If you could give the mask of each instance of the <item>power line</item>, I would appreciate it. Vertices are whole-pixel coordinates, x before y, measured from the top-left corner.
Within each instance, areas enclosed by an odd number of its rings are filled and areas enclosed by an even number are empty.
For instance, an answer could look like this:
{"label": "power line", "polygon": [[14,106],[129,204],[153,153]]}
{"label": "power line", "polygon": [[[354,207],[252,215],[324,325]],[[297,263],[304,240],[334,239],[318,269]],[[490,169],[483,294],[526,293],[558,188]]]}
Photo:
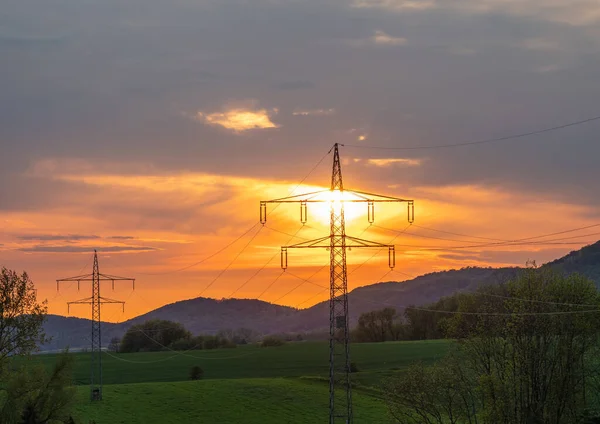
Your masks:
{"label": "power line", "polygon": [[[192,264],[183,267],[178,269],[163,272],[151,273],[137,272],[137,274],[154,276],[159,275],[163,275],[180,272],[192,268],[205,262],[211,259],[226,250],[233,245],[243,238],[260,224],[257,222],[229,243],[220,249],[215,252]],[[126,270],[128,269],[118,266],[118,267]]]}
{"label": "power line", "polygon": [[[320,295],[329,289],[314,282],[310,281],[314,276],[324,268],[330,264],[325,264],[315,273],[307,279],[301,277],[296,275],[288,270],[285,271],[292,276],[303,281],[302,283],[301,283],[283,296],[273,302],[276,302],[283,297],[295,290],[301,286],[305,283],[309,283],[315,286],[319,287],[324,288],[324,290],[297,305],[296,307],[309,302],[311,300]],[[370,257],[363,262],[357,267],[348,272],[348,276],[352,275],[356,271],[363,266],[372,259],[384,249],[381,249],[377,251]],[[409,228],[411,224],[410,224],[402,230],[399,234],[392,238],[388,244],[391,244],[392,242]],[[379,282],[389,274],[393,270],[388,270],[381,278],[376,281]],[[371,226],[368,226],[360,233],[358,237],[362,236]],[[405,274],[410,277],[412,276]],[[396,271],[401,273],[401,271]]]}
{"label": "power line", "polygon": [[[280,253],[276,253],[260,268],[249,278],[229,295],[228,298],[232,298],[235,294],[249,283],[253,279],[273,261]],[[290,234],[275,230],[265,226],[263,226],[273,231],[276,231],[290,236],[290,238],[286,244],[292,241],[302,229],[302,225],[294,234]],[[279,278],[278,276],[276,279],[269,287],[273,285]]]}
{"label": "power line", "polygon": [[308,283],[317,287],[322,288],[328,289],[328,287],[323,285],[321,285],[312,281],[309,281],[315,276],[324,269],[329,266],[329,264],[325,264],[309,277],[305,279],[305,278],[299,276],[288,270],[284,271],[288,274],[297,279],[301,280],[305,283]]}
{"label": "power line", "polygon": [[[329,290],[329,288],[321,285],[310,280],[325,268],[331,264],[327,263],[321,267],[312,275],[307,279],[306,279],[295,274],[288,270],[286,270],[286,273],[302,281],[301,283],[282,296],[270,303],[275,303],[300,287],[304,284],[307,283],[311,284],[317,287],[324,288],[325,290]],[[261,294],[258,298],[259,299],[268,289],[272,287],[277,280],[284,274],[282,273],[266,288]],[[370,225],[361,231],[362,232],[357,236],[360,237],[372,226]],[[306,303],[313,298],[317,296],[316,295],[299,304],[300,305]],[[353,270],[347,275],[350,275],[355,271]],[[365,264],[363,263],[361,266]]]}
{"label": "power line", "polygon": [[229,263],[225,268],[221,270],[217,276],[201,291],[197,297],[201,297],[203,293],[207,290],[226,272],[233,264],[239,257],[249,246],[252,242],[262,230],[263,226],[260,226],[258,231],[256,232],[238,253]]}
{"label": "power line", "polygon": [[[249,233],[259,224],[255,223],[252,227],[248,228],[246,231],[236,238],[231,242],[219,250],[201,260],[187,266],[177,269],[163,272],[151,273],[137,272],[137,274],[146,275],[164,275],[172,273],[180,272],[194,267],[203,263],[219,254],[230,247]],[[311,169],[301,180],[294,188],[290,193],[294,193],[310,176],[330,153],[328,152],[321,157],[318,161]],[[276,205],[268,214],[272,214],[280,205]],[[118,266],[120,268],[127,270],[126,268]],[[272,229],[274,231],[278,231],[273,229]]]}
{"label": "power line", "polygon": [[[458,246],[423,247],[419,246],[401,245],[405,247],[416,247],[422,250],[434,251],[435,250],[444,250],[463,249],[483,247],[509,246],[532,245],[542,245],[546,244],[551,245],[576,244],[583,244],[590,243],[586,241],[571,243],[560,243],[564,240],[570,240],[576,238],[594,236],[600,234],[600,233],[592,233],[576,236],[546,240],[534,241],[539,239],[583,230],[600,226],[600,223],[587,226],[562,231],[535,236],[499,242],[485,243],[474,243],[470,245]],[[448,241],[462,241],[422,235],[413,233],[406,233],[409,235],[420,237],[436,239]],[[392,232],[397,232],[399,231],[376,225],[377,228]]]}
{"label": "power line", "polygon": [[596,116],[590,118],[561,125],[523,133],[501,137],[467,142],[448,144],[417,146],[396,147],[380,146],[353,145],[345,144],[343,145],[346,147],[365,149],[394,150],[422,150],[429,149],[450,148],[467,146],[484,144],[510,140],[531,136],[554,131],[591,122],[593,121],[600,120],[600,116]]}
{"label": "power line", "polygon": [[276,303],[293,292],[306,283],[310,283],[311,284],[322,288],[323,286],[318,285],[318,284],[311,281],[309,280],[311,279],[328,266],[330,264],[326,264],[320,268],[307,279],[297,276],[294,274],[290,273],[292,276],[301,280],[302,280],[299,284],[284,294],[273,301],[270,303]]}
{"label": "power line", "polygon": [[237,359],[237,358],[250,356],[256,354],[261,351],[257,350],[243,354],[224,357],[218,357],[214,358],[208,357],[201,357],[194,355],[190,355],[185,352],[193,351],[197,346],[194,346],[193,348],[182,351],[176,351],[167,347],[164,347],[171,351],[176,353],[168,357],[150,361],[139,361],[127,359],[111,353],[111,352],[105,350],[103,353],[116,360],[128,363],[137,364],[151,364],[155,363],[164,362],[183,356],[190,357],[197,359],[204,360],[220,360]]}
{"label": "power line", "polygon": [[[249,245],[264,226],[264,224],[255,235],[251,239],[248,243],[228,265],[206,288],[201,292],[199,296],[200,296],[211,286],[217,281],[220,277],[237,259],[241,254]],[[323,161],[330,153],[332,151],[329,151],[320,158],[319,160],[294,188],[291,193],[293,194],[309,177],[318,167]],[[252,279],[268,265],[276,255],[269,260],[269,261],[238,289],[234,291],[232,295],[236,293],[242,287],[248,282]],[[281,204],[277,204],[271,211],[268,215],[272,214]],[[274,231],[278,231],[270,228],[268,228]],[[301,228],[295,233],[297,234]],[[295,234],[291,237],[294,238]]]}
{"label": "power line", "polygon": [[366,301],[370,303],[403,308],[406,309],[417,310],[427,312],[451,314],[452,315],[460,314],[464,315],[487,316],[532,316],[543,315],[541,316],[550,315],[569,315],[583,313],[600,313],[600,308],[596,305],[597,309],[586,310],[566,311],[542,312],[516,312],[512,313],[496,312],[478,312],[456,311],[439,310],[430,308],[411,306],[394,304],[387,302],[370,300],[370,299],[363,298],[360,300]]}
{"label": "power line", "polygon": [[[506,296],[487,293],[482,292],[474,290],[466,290],[460,289],[455,292],[458,293],[466,293],[484,296],[500,298],[509,300],[513,300],[536,303],[554,305],[567,306],[576,307],[574,306],[596,307],[600,307],[600,305],[585,304],[569,303],[559,302],[545,301],[522,298],[511,296]],[[401,273],[409,277],[415,279],[420,277],[418,276],[416,277],[405,273]],[[402,290],[395,290],[391,289],[390,291],[401,292],[405,292]],[[392,272],[391,269],[388,274]],[[400,272],[396,270],[392,271]]]}
{"label": "power line", "polygon": [[[384,249],[380,249],[377,251],[370,257],[362,263],[357,267],[350,271],[349,275],[350,275],[359,269],[376,256]],[[387,244],[390,245],[401,235],[405,233],[411,227],[412,223],[409,223],[404,229],[399,231],[395,230],[393,231],[397,232],[397,235],[390,240]],[[374,224],[371,224],[374,226],[380,228],[382,228]]]}
{"label": "power line", "polygon": [[309,302],[315,298],[323,294],[329,290],[329,288],[327,288],[310,297],[306,300],[295,305],[294,307],[297,309],[302,305]]}
{"label": "power line", "polygon": [[200,346],[197,344],[193,347],[189,349],[183,351],[183,352],[175,350],[161,343],[155,339],[148,335],[143,331],[140,330],[139,332],[152,341],[161,347],[168,350],[179,353],[183,356],[199,359],[203,359],[203,360],[207,359],[209,360],[214,359],[218,360],[223,359],[231,359],[248,356],[257,352],[251,352],[246,354],[230,356],[230,357],[213,358],[207,357],[199,357],[194,355],[190,355],[185,353],[192,350]]}
{"label": "power line", "polygon": [[526,302],[554,305],[562,306],[577,307],[593,307],[600,308],[600,305],[584,304],[571,303],[559,302],[545,301],[508,296],[499,295],[488,293],[484,293],[476,291],[463,290],[459,290],[458,293],[468,293],[485,296],[505,299],[508,300],[514,300]]}
{"label": "power line", "polygon": [[298,238],[304,240],[308,240],[308,239],[303,237],[297,236],[297,234],[303,227],[312,228],[306,225],[304,225],[295,233],[293,234],[283,231],[272,228],[265,224],[264,227],[265,228],[269,230],[280,234],[289,236],[293,238]]}
{"label": "power line", "polygon": [[260,294],[257,298],[257,300],[260,300],[263,295],[282,277],[284,275],[285,271],[281,271],[281,272]]}
{"label": "power line", "polygon": [[419,225],[413,223],[413,227],[431,231],[462,237],[474,238],[479,239],[491,241],[509,241],[504,239],[491,238],[487,237],[475,236],[447,231]]}

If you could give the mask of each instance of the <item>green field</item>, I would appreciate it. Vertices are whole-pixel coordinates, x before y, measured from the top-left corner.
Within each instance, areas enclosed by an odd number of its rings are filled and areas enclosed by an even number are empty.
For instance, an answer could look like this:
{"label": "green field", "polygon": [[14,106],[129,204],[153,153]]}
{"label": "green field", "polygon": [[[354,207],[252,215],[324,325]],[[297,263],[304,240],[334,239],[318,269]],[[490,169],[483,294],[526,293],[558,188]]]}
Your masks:
{"label": "green field", "polygon": [[[78,406],[74,415],[85,423],[94,419],[98,424],[189,423],[320,423],[328,421],[328,385],[297,379],[268,378],[264,379],[211,380],[159,383],[145,383],[104,386],[104,399],[101,403],[89,404],[89,390],[80,387]],[[353,400],[356,423],[382,423],[389,422],[384,403],[376,398],[358,391],[353,394]]]}
{"label": "green field", "polygon": [[[306,423],[326,421],[328,412],[328,343],[296,342],[279,347],[265,348],[244,345],[234,349],[204,350],[181,353],[165,352],[126,354],[103,354],[104,401],[92,405],[89,400],[89,354],[81,353],[75,354],[75,380],[79,384],[76,416],[83,424],[95,419],[97,424],[122,423],[179,423],[192,422],[215,423]],[[390,422],[378,388],[381,381],[417,361],[430,363],[443,356],[451,345],[449,341],[420,341],[359,344],[353,344],[351,348],[352,361],[357,364],[359,372],[353,374],[355,422],[360,423]],[[189,369],[198,364],[204,371],[204,379],[200,381],[189,381]],[[50,366],[55,360],[55,355],[40,355],[34,359]]]}

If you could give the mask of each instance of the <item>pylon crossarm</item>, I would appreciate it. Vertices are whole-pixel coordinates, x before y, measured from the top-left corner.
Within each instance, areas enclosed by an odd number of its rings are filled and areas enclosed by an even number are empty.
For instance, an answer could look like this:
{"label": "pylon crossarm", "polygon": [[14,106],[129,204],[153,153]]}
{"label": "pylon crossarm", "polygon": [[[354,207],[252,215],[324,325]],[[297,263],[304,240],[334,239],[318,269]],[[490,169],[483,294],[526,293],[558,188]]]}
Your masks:
{"label": "pylon crossarm", "polygon": [[331,236],[328,236],[312,240],[306,241],[291,245],[283,246],[282,249],[301,248],[332,248],[330,247],[339,248],[345,247],[352,248],[389,248],[391,245],[380,243],[346,235],[342,238],[346,241],[342,244],[337,244],[331,245]]}
{"label": "pylon crossarm", "polygon": [[291,245],[287,246],[282,246],[283,249],[292,248],[320,248],[329,247],[330,245],[329,244],[325,245],[321,245],[321,243],[325,242],[329,243],[331,238],[331,236],[327,236],[320,238],[306,241]]}
{"label": "pylon crossarm", "polygon": [[125,302],[108,298],[100,297],[100,303],[103,304],[121,304],[123,312],[125,311]]}
{"label": "pylon crossarm", "polygon": [[132,278],[124,277],[110,275],[108,274],[104,274],[100,273],[99,276],[101,277],[100,280],[105,280],[124,281],[133,281],[136,279]]}
{"label": "pylon crossarm", "polygon": [[276,199],[264,201],[261,201],[261,203],[284,203],[305,202],[326,202],[330,200],[326,199],[321,199],[313,200],[314,196],[321,194],[330,192],[329,188],[316,191],[302,194],[294,195]]}
{"label": "pylon crossarm", "polygon": [[372,193],[355,190],[344,190],[348,193],[352,193],[356,195],[361,195],[365,201],[384,202],[413,202],[413,199],[406,199],[383,195]]}
{"label": "pylon crossarm", "polygon": [[[340,199],[341,202],[352,202],[356,203],[375,202],[413,202],[413,200],[382,195],[354,190],[347,190],[343,190],[344,194],[348,194],[356,196],[358,198],[348,198]],[[302,202],[309,203],[327,203],[333,200],[330,198],[315,199],[319,194],[332,193],[331,189],[326,189],[318,191],[271,200],[261,201],[262,204],[271,203],[298,203]]]}
{"label": "pylon crossarm", "polygon": [[92,301],[92,297],[88,297],[88,298],[81,299],[74,301],[67,302],[68,305],[75,304],[90,304]]}
{"label": "pylon crossarm", "polygon": [[115,303],[124,304],[126,303],[123,301],[116,300],[108,298],[102,297],[100,297],[101,304],[102,303],[111,304]]}
{"label": "pylon crossarm", "polygon": [[[364,247],[387,248],[391,246],[390,245],[359,238],[346,235],[346,247],[357,248]],[[347,242],[349,241],[355,243],[353,244]]]}
{"label": "pylon crossarm", "polygon": [[80,281],[91,280],[93,276],[93,274],[86,274],[84,275],[76,276],[67,278],[57,279],[57,283],[62,282],[73,282]]}
{"label": "pylon crossarm", "polygon": [[87,298],[74,301],[68,302],[67,303],[68,310],[68,314],[70,314],[70,306],[74,304],[88,304],[88,305],[93,303],[93,298],[91,297]]}

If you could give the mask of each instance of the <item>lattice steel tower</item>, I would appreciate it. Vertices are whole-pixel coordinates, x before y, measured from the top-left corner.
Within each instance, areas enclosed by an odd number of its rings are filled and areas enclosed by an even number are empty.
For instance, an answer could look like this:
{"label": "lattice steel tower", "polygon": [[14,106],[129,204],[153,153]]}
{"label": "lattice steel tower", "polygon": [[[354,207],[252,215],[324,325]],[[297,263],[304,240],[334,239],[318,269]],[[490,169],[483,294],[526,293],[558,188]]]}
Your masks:
{"label": "lattice steel tower", "polygon": [[92,313],[91,346],[90,395],[92,401],[98,400],[102,400],[102,361],[101,352],[102,348],[101,333],[101,305],[106,304],[121,304],[124,312],[125,302],[102,297],[100,294],[101,281],[111,281],[113,290],[115,281],[131,281],[133,289],[135,289],[135,279],[104,274],[99,273],[98,257],[97,252],[98,251],[94,250],[93,266],[93,273],[89,274],[66,278],[57,280],[57,291],[59,290],[61,282],[77,282],[79,292],[81,281],[92,281],[92,296],[88,298],[67,302],[69,313],[71,304],[90,304]]}
{"label": "lattice steel tower", "polygon": [[[367,214],[370,225],[374,222],[374,204],[378,202],[406,202],[408,206],[408,221],[412,223],[414,219],[414,201],[358,191],[344,191],[339,153],[339,143],[333,145],[333,166],[330,190],[324,190],[272,200],[260,202],[260,218],[263,225],[267,222],[267,203],[300,203],[300,219],[303,224],[307,222],[307,204],[330,202],[330,232],[328,236],[288,246],[281,246],[281,267],[285,270],[287,266],[287,254],[289,248],[327,248],[330,252],[330,291],[329,310],[330,314],[329,357],[330,362],[329,419],[330,424],[339,423],[353,423],[349,338],[350,334],[347,291],[347,270],[346,253],[348,248],[362,248],[371,247],[388,249],[389,266],[393,269],[395,265],[395,247],[346,235],[344,205],[347,202],[367,203]],[[339,390],[343,391],[341,395],[335,393]]]}

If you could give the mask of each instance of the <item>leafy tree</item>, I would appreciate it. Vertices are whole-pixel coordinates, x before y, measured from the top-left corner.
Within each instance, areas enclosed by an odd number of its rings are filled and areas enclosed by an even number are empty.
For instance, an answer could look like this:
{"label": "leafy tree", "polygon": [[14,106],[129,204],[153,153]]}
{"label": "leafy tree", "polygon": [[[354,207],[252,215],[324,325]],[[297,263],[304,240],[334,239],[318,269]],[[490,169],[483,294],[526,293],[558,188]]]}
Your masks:
{"label": "leafy tree", "polygon": [[3,267],[0,274],[0,369],[2,368],[7,358],[14,355],[27,355],[36,349],[38,345],[48,341],[43,330],[43,324],[46,318],[47,308],[47,302],[38,303],[37,296],[33,283],[25,272],[20,275]]}
{"label": "leafy tree", "polygon": [[22,424],[70,423],[71,416],[69,412],[74,399],[75,390],[72,384],[72,376],[73,358],[67,353],[63,353],[58,359],[53,369],[49,372],[41,365],[35,366],[28,364],[21,368],[8,371],[2,376],[3,384],[0,390],[0,395],[3,391],[5,396],[0,396],[0,421],[4,424]]}
{"label": "leafy tree", "polygon": [[190,370],[190,379],[193,380],[198,380],[203,378],[204,372],[202,368],[198,366],[193,366]]}
{"label": "leafy tree", "polygon": [[391,414],[397,423],[418,424],[424,423],[431,424],[440,424],[477,423],[477,398],[474,392],[476,382],[471,375],[466,375],[460,364],[460,358],[450,355],[429,368],[420,363],[411,366],[401,378],[391,379],[385,385],[386,400]]}
{"label": "leafy tree", "polygon": [[[458,298],[457,313],[446,319],[447,336],[459,339],[461,361],[454,368],[411,369],[405,376],[394,379],[396,385],[387,389],[390,394],[390,409],[399,411],[402,404],[411,416],[440,416],[442,421],[420,421],[425,422],[446,422],[461,414],[459,400],[477,410],[477,419],[486,424],[528,424],[543,423],[568,424],[580,421],[583,411],[597,404],[600,371],[598,361],[598,336],[600,332],[600,294],[590,280],[577,275],[565,276],[547,269],[531,269],[524,271],[518,278],[506,284],[486,287],[473,294],[461,294]],[[468,376],[463,378],[473,390],[445,391],[426,401],[416,395],[433,396],[435,387],[444,388],[445,370],[451,370],[451,376]],[[424,390],[409,386],[420,377],[423,381]],[[441,405],[451,404],[455,407],[440,410]],[[410,405],[406,401],[409,393],[413,393]]]}
{"label": "leafy tree", "polygon": [[358,325],[354,332],[354,338],[360,342],[382,342],[392,340],[396,340],[399,333],[399,328],[396,322],[396,310],[393,308],[384,308],[384,309],[372,311],[367,313],[363,313],[359,318]]}
{"label": "leafy tree", "polygon": [[273,336],[268,336],[263,339],[263,340],[261,344],[261,347],[274,347],[283,346],[286,342],[280,338]]}
{"label": "leafy tree", "polygon": [[191,339],[192,335],[182,324],[171,321],[155,319],[130,327],[123,337],[120,347],[121,352],[158,351],[168,349],[173,343],[182,339]]}
{"label": "leafy tree", "polygon": [[110,341],[109,346],[108,344],[108,349],[110,352],[114,352],[117,353],[118,351],[119,353],[121,340],[117,337],[113,337]]}
{"label": "leafy tree", "polygon": [[0,422],[4,424],[66,422],[73,395],[71,376],[72,359],[66,354],[60,356],[52,372],[48,373],[44,367],[32,365],[30,361],[20,368],[14,368],[8,358],[14,356],[27,356],[37,349],[38,345],[48,341],[43,330],[43,324],[46,318],[47,309],[46,302],[39,303],[33,283],[26,273],[18,274],[3,267],[0,273]]}
{"label": "leafy tree", "polygon": [[230,343],[236,344],[246,344],[258,340],[260,336],[259,332],[246,328],[239,328],[235,330],[229,329],[220,330],[216,335],[219,339],[226,340]]}

